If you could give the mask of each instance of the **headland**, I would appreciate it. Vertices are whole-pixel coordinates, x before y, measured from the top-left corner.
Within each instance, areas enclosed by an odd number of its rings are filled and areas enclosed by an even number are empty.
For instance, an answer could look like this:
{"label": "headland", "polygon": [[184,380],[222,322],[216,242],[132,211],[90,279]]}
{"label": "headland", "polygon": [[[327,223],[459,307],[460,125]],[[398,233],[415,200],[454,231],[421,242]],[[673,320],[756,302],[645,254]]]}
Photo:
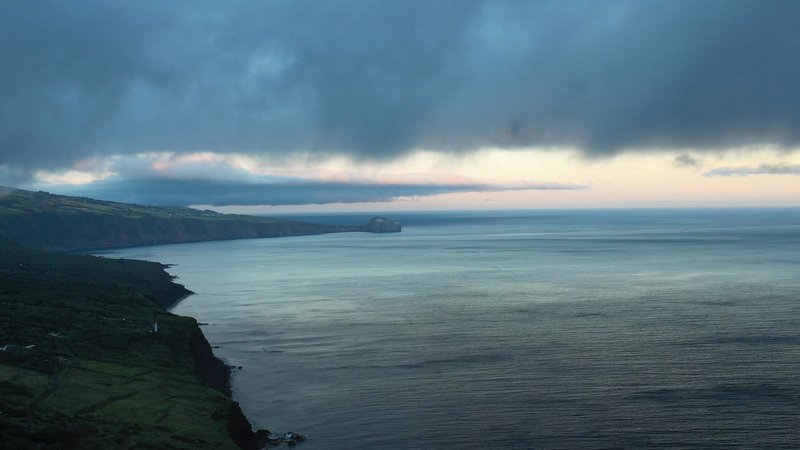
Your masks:
{"label": "headland", "polygon": [[400,229],[385,218],[363,226],[320,225],[256,217],[230,215],[181,208],[132,205],[4,188],[0,201],[0,449],[61,448],[260,449],[266,445],[271,434],[266,430],[255,431],[237,403],[230,398],[230,368],[216,356],[194,319],[172,314],[166,310],[192,292],[175,282],[160,263],[51,251],[91,249],[223,239],[288,236],[350,231],[393,232]]}

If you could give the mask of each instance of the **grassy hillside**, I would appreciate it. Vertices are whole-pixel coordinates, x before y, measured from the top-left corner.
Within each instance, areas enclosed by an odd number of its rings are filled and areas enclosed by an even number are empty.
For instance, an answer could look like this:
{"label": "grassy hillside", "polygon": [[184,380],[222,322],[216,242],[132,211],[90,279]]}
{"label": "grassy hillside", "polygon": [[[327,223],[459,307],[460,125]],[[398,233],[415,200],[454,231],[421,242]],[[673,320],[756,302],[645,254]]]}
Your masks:
{"label": "grassy hillside", "polygon": [[[159,304],[168,304],[189,291],[173,283],[161,264],[28,250],[0,239],[0,413],[0,448],[11,449],[41,448],[157,448],[161,449],[238,448],[233,439],[246,448],[254,437],[237,404],[207,384],[224,382],[227,374],[223,365],[211,356],[211,350],[193,319],[167,313]],[[153,322],[158,322],[158,332],[153,332]]]}
{"label": "grassy hillside", "polygon": [[[148,217],[175,218],[195,218],[208,220],[228,218],[232,216],[209,211],[202,211],[190,208],[169,206],[147,206],[99,200],[83,197],[75,197],[51,194],[42,191],[37,192],[5,187],[0,187],[0,203],[3,207],[0,211],[3,215],[30,214],[48,212],[55,212],[69,214],[89,213],[94,214],[111,214],[132,219]],[[276,220],[265,218],[253,218],[261,221],[273,222]]]}
{"label": "grassy hillside", "polygon": [[364,231],[365,227],[324,225],[251,216],[222,214],[211,211],[202,211],[189,208],[149,206],[103,201],[80,197],[72,197],[0,187],[0,236],[32,248],[59,250],[93,249],[212,240],[287,236],[353,231]]}

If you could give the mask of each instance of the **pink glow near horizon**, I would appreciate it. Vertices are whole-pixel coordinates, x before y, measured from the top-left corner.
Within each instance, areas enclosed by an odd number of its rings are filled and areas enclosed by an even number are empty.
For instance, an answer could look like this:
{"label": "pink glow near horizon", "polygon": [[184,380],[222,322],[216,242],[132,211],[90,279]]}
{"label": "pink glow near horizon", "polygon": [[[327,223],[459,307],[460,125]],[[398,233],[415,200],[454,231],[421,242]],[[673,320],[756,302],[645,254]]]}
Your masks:
{"label": "pink glow near horizon", "polygon": [[[586,160],[574,151],[524,151],[486,150],[464,158],[451,158],[428,151],[402,160],[378,164],[366,164],[341,159],[315,162],[272,161],[240,155],[205,152],[183,154],[169,153],[146,153],[130,156],[93,157],[75,164],[72,170],[61,172],[36,172],[39,182],[49,186],[89,184],[101,180],[158,178],[162,179],[223,180],[231,182],[276,183],[271,177],[294,178],[311,182],[334,182],[358,185],[494,185],[493,192],[458,193],[396,199],[392,202],[361,204],[306,205],[294,207],[263,207],[272,211],[281,209],[313,211],[380,209],[472,209],[558,207],[616,207],[741,205],[745,206],[800,205],[800,176],[790,173],[758,173],[748,176],[704,176],[713,169],[720,167],[786,167],[800,164],[800,153],[764,148],[697,155],[693,166],[676,164],[679,153],[625,154],[603,160]],[[585,186],[589,188],[575,191],[556,191],[538,190],[550,186]]]}

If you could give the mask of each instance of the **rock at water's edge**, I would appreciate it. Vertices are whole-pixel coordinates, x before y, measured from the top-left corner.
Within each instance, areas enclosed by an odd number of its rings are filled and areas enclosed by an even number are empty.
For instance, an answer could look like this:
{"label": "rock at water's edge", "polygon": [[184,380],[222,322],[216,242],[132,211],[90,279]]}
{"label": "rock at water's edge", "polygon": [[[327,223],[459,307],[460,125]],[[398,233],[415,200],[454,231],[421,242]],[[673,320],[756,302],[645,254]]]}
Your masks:
{"label": "rock at water's edge", "polygon": [[375,233],[384,233],[401,232],[401,225],[399,222],[382,217],[373,217],[365,226],[365,231]]}
{"label": "rock at water's edge", "polygon": [[[200,329],[196,328],[191,336],[191,348],[192,356],[195,362],[198,376],[208,386],[222,392],[227,396],[231,397],[230,374],[230,368],[214,355],[210,345]],[[228,432],[235,444],[245,450],[259,450],[266,446],[271,434],[268,430],[260,430],[254,431],[252,426],[241,410],[238,402],[234,402],[228,417]]]}

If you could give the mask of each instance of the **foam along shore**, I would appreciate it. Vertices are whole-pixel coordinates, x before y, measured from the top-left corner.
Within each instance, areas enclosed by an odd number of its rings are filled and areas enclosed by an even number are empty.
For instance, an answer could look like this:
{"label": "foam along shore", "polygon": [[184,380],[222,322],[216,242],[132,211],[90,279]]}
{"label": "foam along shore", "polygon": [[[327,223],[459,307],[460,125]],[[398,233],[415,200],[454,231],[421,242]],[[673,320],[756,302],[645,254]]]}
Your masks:
{"label": "foam along shore", "polygon": [[194,319],[169,313],[165,309],[191,293],[174,281],[162,264],[144,261],[115,259],[31,250],[0,239],[0,348],[0,440],[8,449],[55,445],[70,448],[101,448],[256,449],[265,447],[270,436],[267,430],[255,432],[235,401],[230,399],[230,369],[216,357]]}

